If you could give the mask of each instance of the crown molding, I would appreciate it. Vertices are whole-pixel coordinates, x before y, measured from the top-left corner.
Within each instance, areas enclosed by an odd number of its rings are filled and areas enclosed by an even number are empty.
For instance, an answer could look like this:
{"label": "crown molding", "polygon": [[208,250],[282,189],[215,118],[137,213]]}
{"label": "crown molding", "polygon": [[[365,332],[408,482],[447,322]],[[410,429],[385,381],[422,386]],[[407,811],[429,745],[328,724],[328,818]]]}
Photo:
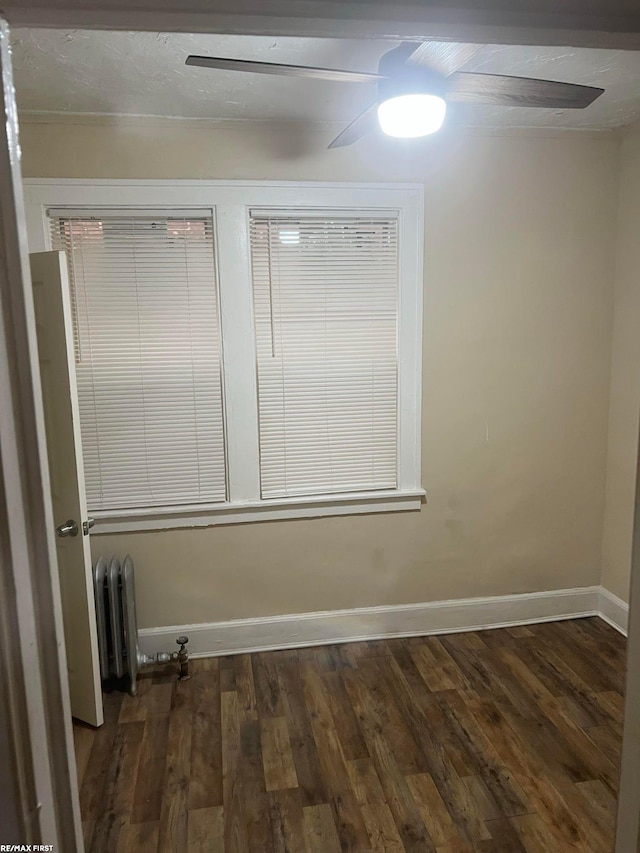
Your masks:
{"label": "crown molding", "polygon": [[[24,111],[19,114],[20,125],[72,125],[120,128],[161,128],[169,130],[221,131],[234,132],[261,129],[281,130],[286,127],[305,128],[318,134],[335,133],[344,127],[345,121],[322,121],[312,122],[301,120],[210,118],[130,114],[120,114],[42,111]],[[520,127],[452,124],[442,131],[441,135],[465,137],[528,137],[539,138],[619,136],[628,129],[622,127],[604,128]],[[639,124],[630,126],[629,130],[640,128]]]}

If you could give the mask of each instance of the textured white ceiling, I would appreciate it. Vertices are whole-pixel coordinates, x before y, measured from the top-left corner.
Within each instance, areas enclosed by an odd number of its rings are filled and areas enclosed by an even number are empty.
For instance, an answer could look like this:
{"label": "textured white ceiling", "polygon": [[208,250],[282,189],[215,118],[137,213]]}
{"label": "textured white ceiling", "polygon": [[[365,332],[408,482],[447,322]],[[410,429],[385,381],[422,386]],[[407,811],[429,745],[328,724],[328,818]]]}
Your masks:
{"label": "textured white ceiling", "polygon": [[[23,111],[152,115],[223,119],[348,121],[375,99],[375,85],[333,83],[186,67],[183,62],[189,53],[375,71],[379,56],[395,43],[378,41],[234,36],[19,29],[12,34],[18,104]],[[620,127],[640,119],[640,53],[604,50],[486,45],[464,67],[469,70],[540,77],[605,87],[606,93],[590,107],[580,112],[488,107],[458,107],[450,119],[469,125],[605,128]]]}

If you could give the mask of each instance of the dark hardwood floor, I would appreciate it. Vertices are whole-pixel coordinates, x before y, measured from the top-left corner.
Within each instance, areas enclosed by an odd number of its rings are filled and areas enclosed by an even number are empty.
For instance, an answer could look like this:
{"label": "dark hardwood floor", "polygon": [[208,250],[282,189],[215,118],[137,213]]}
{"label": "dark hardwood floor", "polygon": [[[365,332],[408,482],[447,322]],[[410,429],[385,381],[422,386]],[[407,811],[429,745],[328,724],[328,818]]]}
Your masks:
{"label": "dark hardwood floor", "polygon": [[437,851],[441,853],[555,853],[612,851],[622,720],[625,640],[597,617],[573,621],[463,634],[349,644],[192,661],[193,679],[177,684],[174,669],[143,676],[136,699],[115,692],[105,696],[106,724],[98,730],[75,726],[81,801],[87,846],[91,853],[213,851],[232,853],[333,853],[337,851]]}

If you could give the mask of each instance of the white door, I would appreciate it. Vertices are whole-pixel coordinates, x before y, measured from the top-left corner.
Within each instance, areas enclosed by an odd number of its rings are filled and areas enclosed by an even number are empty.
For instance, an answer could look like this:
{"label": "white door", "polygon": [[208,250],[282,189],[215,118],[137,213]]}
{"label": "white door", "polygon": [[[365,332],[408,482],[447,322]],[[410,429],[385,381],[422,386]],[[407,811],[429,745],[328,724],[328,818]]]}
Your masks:
{"label": "white door", "polygon": [[30,255],[46,433],[60,581],[72,716],[95,726],[103,724],[103,712],[89,537],[89,529],[80,436],[79,410],[76,386],[74,346],[66,259],[63,252],[43,252]]}

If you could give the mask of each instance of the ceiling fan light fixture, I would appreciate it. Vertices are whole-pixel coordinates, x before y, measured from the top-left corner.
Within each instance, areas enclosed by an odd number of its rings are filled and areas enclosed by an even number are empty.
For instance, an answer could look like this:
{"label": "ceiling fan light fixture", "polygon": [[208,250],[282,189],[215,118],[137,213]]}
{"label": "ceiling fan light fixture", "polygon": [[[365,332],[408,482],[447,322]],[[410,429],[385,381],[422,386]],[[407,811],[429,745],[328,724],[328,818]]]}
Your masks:
{"label": "ceiling fan light fixture", "polygon": [[408,93],[393,96],[381,101],[378,107],[378,121],[383,132],[391,137],[402,138],[416,138],[426,136],[436,132],[442,127],[446,113],[446,101],[438,95],[423,93]]}
{"label": "ceiling fan light fixture", "polygon": [[[405,41],[380,56],[377,73],[219,57],[189,55],[186,60],[187,65],[207,68],[333,81],[378,85],[378,99],[372,103],[331,141],[328,147],[332,149],[351,145],[375,128],[376,118],[385,134],[398,138],[416,138],[435,133],[443,126],[448,103],[485,104],[502,107],[523,107],[565,110],[586,108],[604,93],[603,89],[590,86],[531,78],[458,70],[476,51],[478,46],[461,44],[462,54],[457,57],[451,54],[448,45],[442,56],[432,55],[427,41],[422,43]],[[293,243],[296,238],[293,233],[282,238]]]}

